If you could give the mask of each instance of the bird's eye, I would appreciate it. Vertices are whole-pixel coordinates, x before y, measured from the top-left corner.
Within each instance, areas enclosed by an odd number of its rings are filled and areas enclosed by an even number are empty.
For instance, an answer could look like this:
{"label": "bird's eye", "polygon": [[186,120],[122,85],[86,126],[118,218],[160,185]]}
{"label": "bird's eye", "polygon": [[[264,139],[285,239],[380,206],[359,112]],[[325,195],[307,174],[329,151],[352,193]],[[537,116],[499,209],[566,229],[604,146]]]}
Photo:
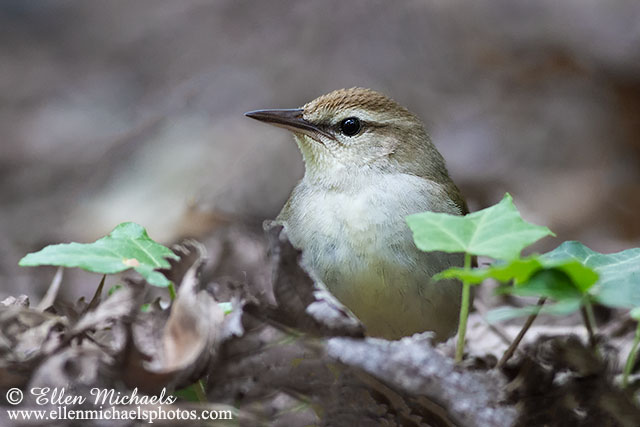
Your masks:
{"label": "bird's eye", "polygon": [[361,123],[359,119],[355,117],[351,117],[343,120],[340,124],[340,131],[346,136],[353,136],[359,133],[361,129]]}

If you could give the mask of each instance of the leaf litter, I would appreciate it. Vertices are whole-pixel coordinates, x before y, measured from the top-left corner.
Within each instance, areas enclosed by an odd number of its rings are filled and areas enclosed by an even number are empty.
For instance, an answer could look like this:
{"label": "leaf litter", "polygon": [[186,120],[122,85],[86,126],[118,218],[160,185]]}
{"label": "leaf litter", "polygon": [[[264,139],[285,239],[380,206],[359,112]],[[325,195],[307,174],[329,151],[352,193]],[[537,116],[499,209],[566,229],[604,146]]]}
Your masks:
{"label": "leaf litter", "polygon": [[[447,343],[434,348],[429,332],[393,341],[365,337],[363,326],[331,294],[300,265],[300,257],[280,227],[266,226],[267,239],[243,236],[251,245],[253,260],[260,270],[242,272],[233,278],[230,274],[243,251],[229,247],[229,235],[216,242],[209,263],[203,246],[191,240],[173,249],[178,256],[164,272],[167,279],[179,285],[175,301],[160,300],[144,279],[126,279],[121,287],[105,297],[102,282],[89,303],[65,304],[50,296],[46,307],[31,308],[27,297],[21,296],[0,301],[0,393],[10,388],[63,387],[77,395],[88,395],[93,387],[112,389],[119,393],[158,396],[165,388],[170,395],[200,384],[204,393],[200,401],[180,399],[165,405],[165,409],[231,410],[235,419],[229,425],[325,425],[506,426],[515,425],[636,426],[640,413],[630,394],[614,385],[613,371],[617,363],[615,347],[604,345],[600,359],[581,339],[573,335],[541,336],[530,342],[500,371],[495,368],[495,358],[470,353],[462,365],[453,364]],[[138,426],[148,422],[132,420],[83,420],[81,425]],[[155,420],[156,425],[208,425],[200,421]],[[12,421],[0,418],[0,426],[53,425]],[[43,409],[27,397],[17,408]],[[231,301],[232,311],[226,316],[218,303]],[[86,402],[69,405],[69,409],[94,408]],[[209,425],[226,425],[223,420]]]}

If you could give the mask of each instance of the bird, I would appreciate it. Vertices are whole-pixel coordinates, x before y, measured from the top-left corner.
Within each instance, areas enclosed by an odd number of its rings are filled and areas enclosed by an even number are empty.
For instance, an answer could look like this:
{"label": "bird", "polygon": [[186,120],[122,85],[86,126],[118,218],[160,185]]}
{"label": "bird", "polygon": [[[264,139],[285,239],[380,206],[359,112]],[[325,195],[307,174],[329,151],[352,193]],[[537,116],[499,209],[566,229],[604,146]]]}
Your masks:
{"label": "bird", "polygon": [[291,131],[305,163],[305,172],[274,222],[282,225],[293,246],[302,251],[302,264],[346,307],[362,322],[368,336],[393,340],[431,330],[436,341],[443,341],[457,333],[462,284],[455,280],[434,281],[431,276],[448,268],[463,265],[463,255],[440,252],[422,252],[416,246],[405,219],[408,215],[426,211],[462,215],[468,213],[466,202],[448,172],[443,157],[433,143],[420,119],[394,100],[374,90],[356,87],[336,90],[312,100],[300,108],[255,110],[245,113],[247,117]]}

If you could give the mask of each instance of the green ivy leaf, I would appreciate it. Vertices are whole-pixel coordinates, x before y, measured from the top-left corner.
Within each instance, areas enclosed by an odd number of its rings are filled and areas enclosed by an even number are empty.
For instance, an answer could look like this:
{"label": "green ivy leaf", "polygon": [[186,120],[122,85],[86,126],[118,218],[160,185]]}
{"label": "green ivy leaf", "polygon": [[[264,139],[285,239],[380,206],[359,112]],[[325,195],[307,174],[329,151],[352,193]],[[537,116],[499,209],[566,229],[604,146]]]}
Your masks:
{"label": "green ivy leaf", "polygon": [[581,300],[574,300],[566,300],[553,304],[549,304],[541,306],[537,305],[522,307],[518,308],[505,306],[497,308],[488,312],[486,318],[489,323],[495,323],[516,318],[528,316],[535,313],[562,316],[568,315],[578,310],[581,305]]}
{"label": "green ivy leaf", "polygon": [[564,316],[572,313],[576,311],[583,305],[586,296],[574,283],[568,274],[560,270],[542,270],[535,274],[522,286],[503,288],[510,293],[521,296],[534,296],[551,298],[558,302],[552,304],[529,306],[519,308],[509,307],[500,307],[487,313],[486,319],[491,323],[518,317],[528,316],[535,313]]}
{"label": "green ivy leaf", "polygon": [[495,259],[515,259],[525,247],[546,236],[555,235],[546,227],[534,225],[523,220],[513,203],[511,196],[507,193],[499,204],[464,216],[459,216],[441,213],[425,212],[408,216],[406,220],[413,233],[415,243],[420,250],[429,251],[460,252],[491,257]]}
{"label": "green ivy leaf", "polygon": [[504,290],[511,294],[525,297],[529,296],[544,297],[550,298],[557,301],[572,300],[580,300],[586,294],[576,286],[571,277],[561,270],[549,269],[551,270],[542,270],[536,273],[524,283],[519,286],[505,287]]}
{"label": "green ivy leaf", "polygon": [[551,260],[573,258],[593,269],[599,275],[599,279],[590,292],[594,300],[606,306],[627,308],[640,307],[640,247],[611,254],[602,254],[594,251],[577,241],[567,241],[554,250],[544,255],[544,259]]}
{"label": "green ivy leaf", "polygon": [[199,402],[198,394],[196,391],[196,386],[192,384],[192,385],[174,391],[174,395],[179,398],[189,402]]}
{"label": "green ivy leaf", "polygon": [[226,315],[232,313],[233,311],[232,303],[230,302],[221,302],[217,305],[224,311],[222,312]]}
{"label": "green ivy leaf", "polygon": [[107,292],[107,295],[110,296],[114,293],[124,288],[125,287],[121,284],[116,284],[112,286],[111,286]]}
{"label": "green ivy leaf", "polygon": [[516,259],[503,263],[496,263],[488,267],[469,270],[456,267],[448,269],[434,276],[435,280],[454,278],[474,284],[478,284],[487,279],[492,278],[503,283],[509,282],[513,280],[515,285],[521,285],[526,286],[526,282],[534,275],[544,270],[551,270],[560,271],[567,275],[571,281],[580,291],[585,292],[595,284],[598,279],[598,274],[591,268],[584,265],[578,260],[571,258],[559,259],[549,258],[539,255],[533,255],[523,259]]}
{"label": "green ivy leaf", "polygon": [[161,273],[154,270],[171,267],[166,258],[179,259],[176,255],[168,248],[153,241],[142,226],[131,222],[126,222],[117,226],[109,235],[89,244],[74,243],[51,245],[37,252],[28,254],[18,262],[20,266],[33,266],[48,265],[70,267],[78,267],[88,271],[104,274],[114,274],[132,268],[140,274],[152,285],[165,287],[169,285],[169,280]]}

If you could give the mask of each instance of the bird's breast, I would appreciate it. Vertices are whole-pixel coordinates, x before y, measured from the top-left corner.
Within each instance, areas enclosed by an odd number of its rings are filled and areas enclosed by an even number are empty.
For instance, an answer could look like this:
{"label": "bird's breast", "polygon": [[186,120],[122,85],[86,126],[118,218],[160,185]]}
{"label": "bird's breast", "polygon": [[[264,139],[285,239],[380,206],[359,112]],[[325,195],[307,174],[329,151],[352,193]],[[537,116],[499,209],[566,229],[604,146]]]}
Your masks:
{"label": "bird's breast", "polygon": [[448,210],[448,206],[435,206],[437,188],[431,188],[432,184],[416,177],[404,177],[396,179],[379,179],[373,182],[369,181],[347,191],[318,189],[305,185],[304,181],[297,187],[280,217],[293,244],[304,251],[303,259],[336,297],[359,317],[374,335],[396,337],[427,329],[436,329],[428,324],[435,313],[431,309],[445,293],[436,289],[434,294],[428,284],[430,276],[454,263],[446,254],[428,254],[421,252],[415,247],[410,230],[406,224],[405,217],[412,213],[428,210]]}

